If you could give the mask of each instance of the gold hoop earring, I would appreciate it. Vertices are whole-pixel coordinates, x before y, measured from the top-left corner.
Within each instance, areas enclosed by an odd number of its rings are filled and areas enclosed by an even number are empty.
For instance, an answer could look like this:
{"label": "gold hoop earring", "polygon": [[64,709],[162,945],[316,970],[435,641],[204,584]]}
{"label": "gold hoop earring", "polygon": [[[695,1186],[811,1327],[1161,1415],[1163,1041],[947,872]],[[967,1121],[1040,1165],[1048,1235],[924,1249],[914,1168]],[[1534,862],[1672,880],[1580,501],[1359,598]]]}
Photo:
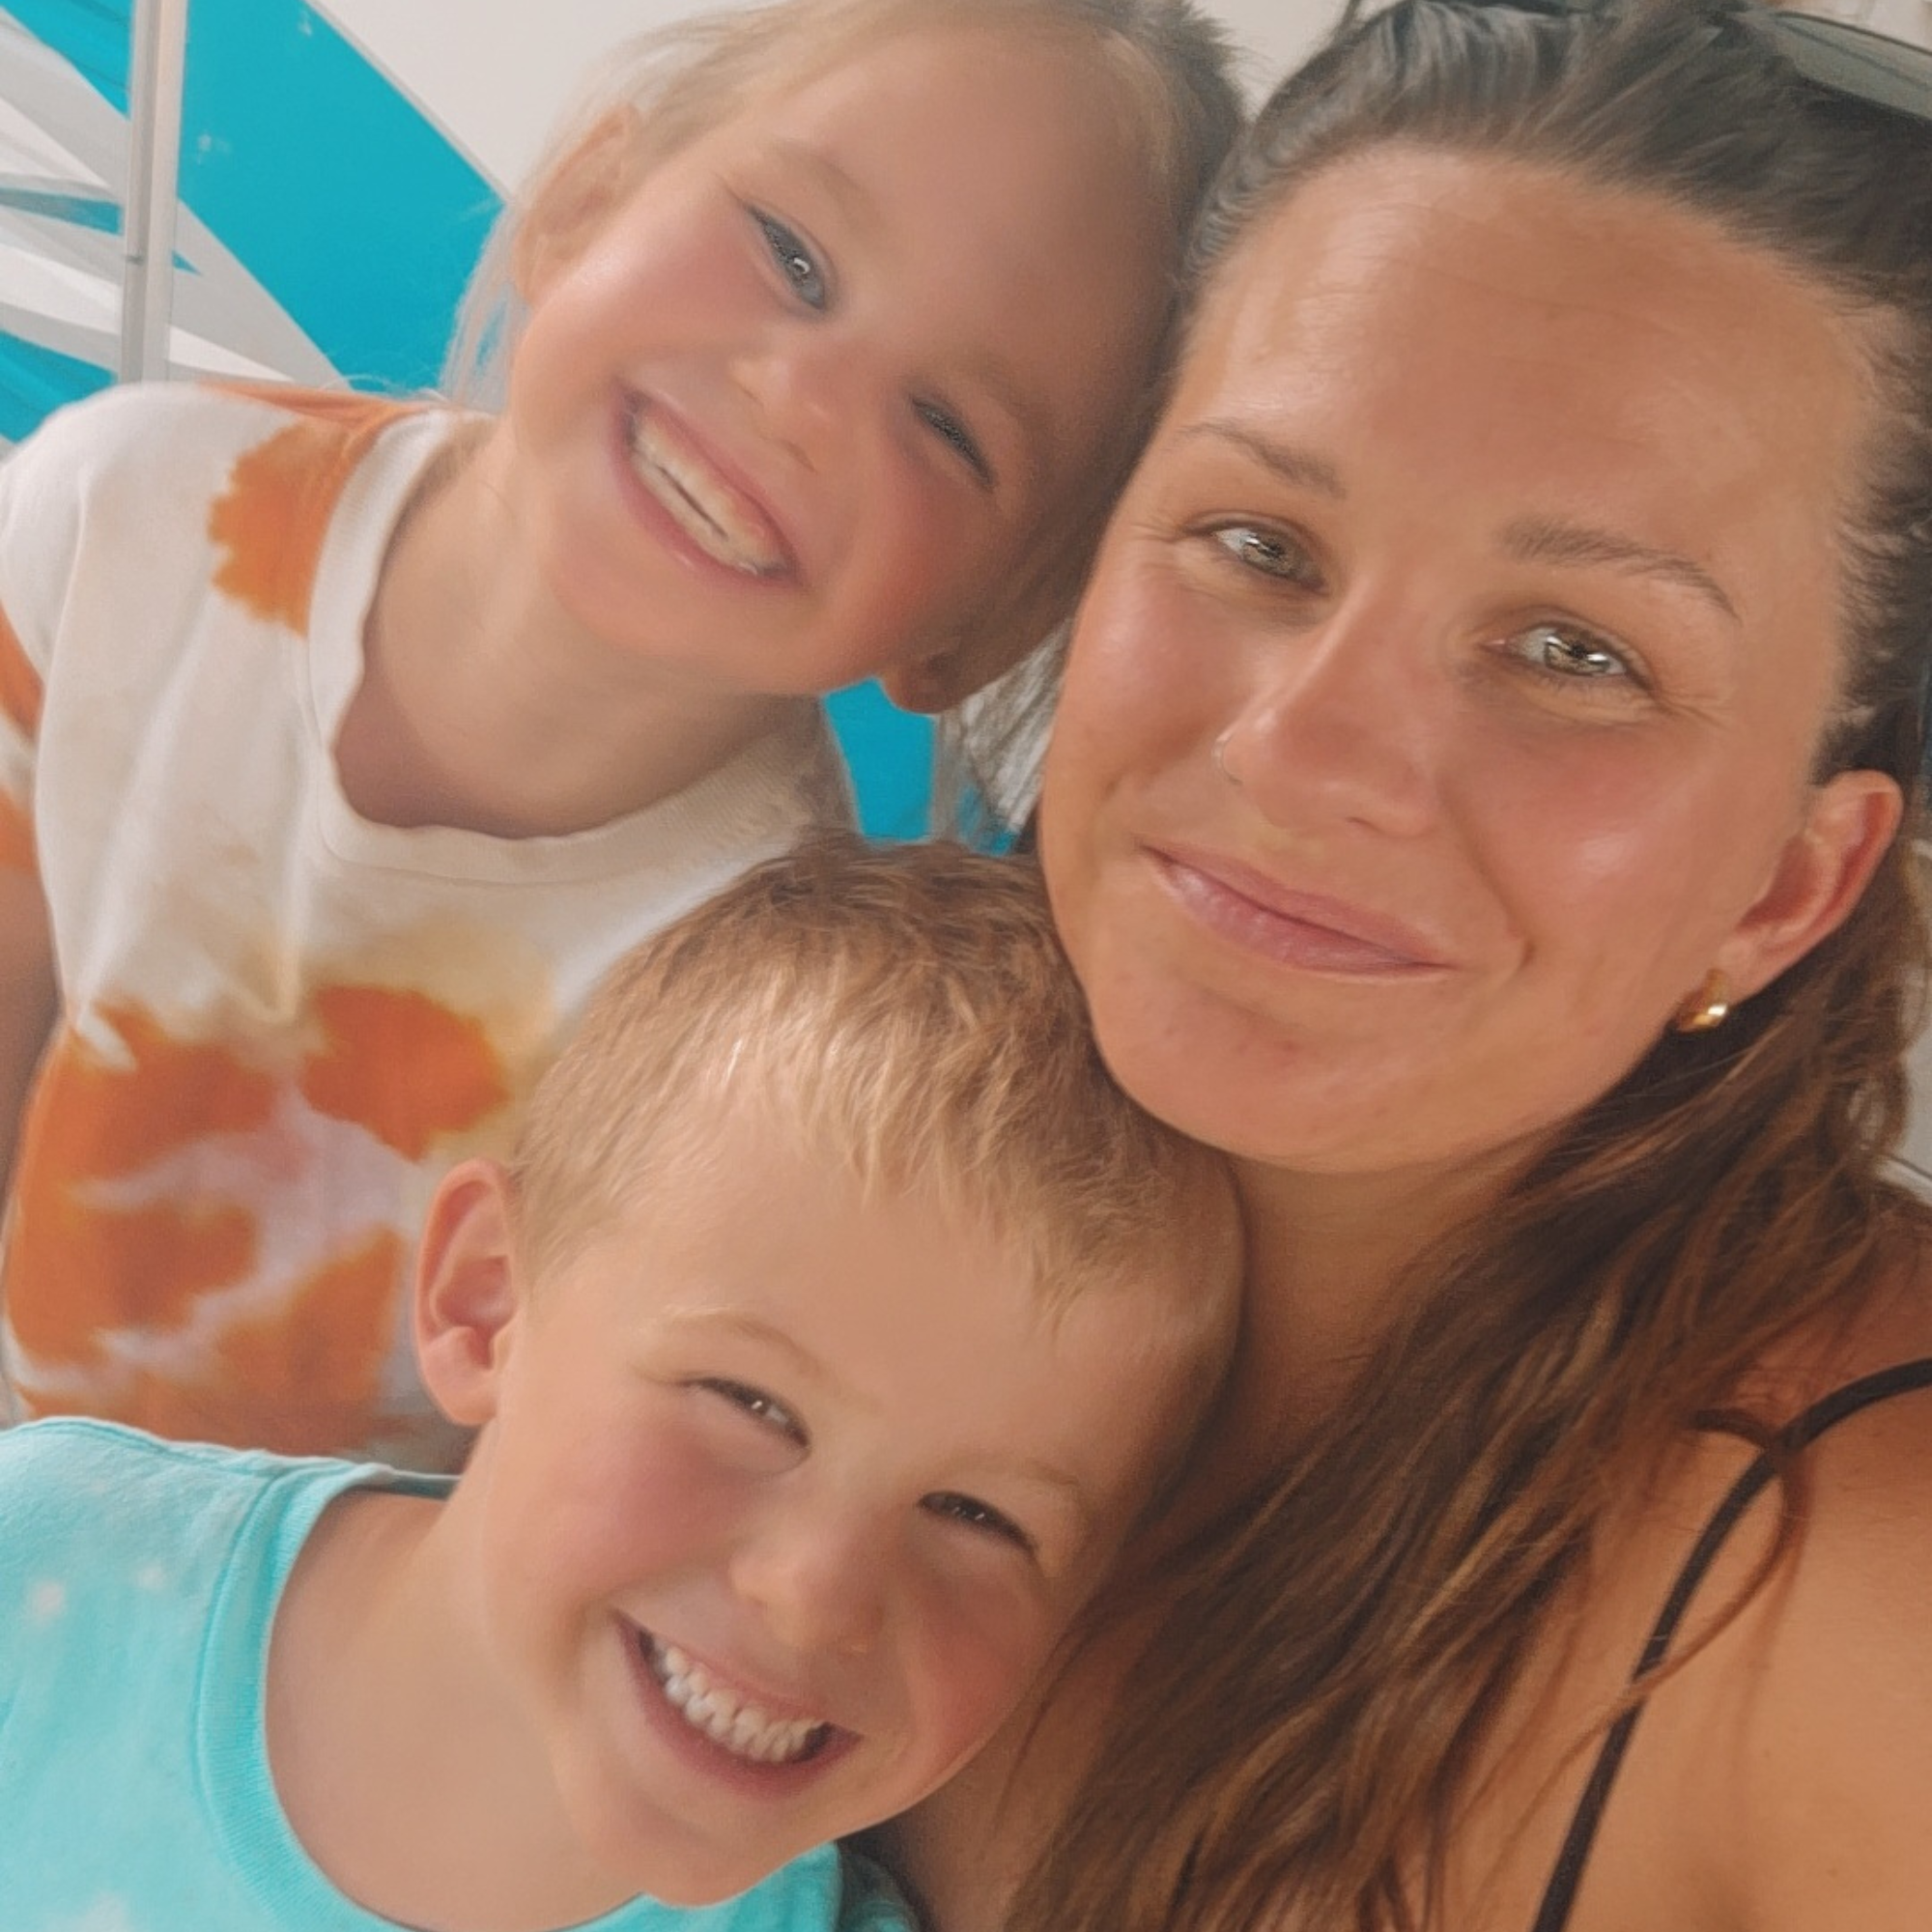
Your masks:
{"label": "gold hoop earring", "polygon": [[1676,1011],[1672,1024],[1677,1033],[1691,1034],[1713,1031],[1724,1022],[1731,1009],[1731,990],[1728,979],[1721,969],[1713,968],[1706,974],[1696,989]]}
{"label": "gold hoop earring", "polygon": [[1226,760],[1226,750],[1235,728],[1231,726],[1221,732],[1213,743],[1210,753],[1211,761],[1216,771],[1225,781],[1236,788],[1240,788],[1240,780],[1229,767]]}

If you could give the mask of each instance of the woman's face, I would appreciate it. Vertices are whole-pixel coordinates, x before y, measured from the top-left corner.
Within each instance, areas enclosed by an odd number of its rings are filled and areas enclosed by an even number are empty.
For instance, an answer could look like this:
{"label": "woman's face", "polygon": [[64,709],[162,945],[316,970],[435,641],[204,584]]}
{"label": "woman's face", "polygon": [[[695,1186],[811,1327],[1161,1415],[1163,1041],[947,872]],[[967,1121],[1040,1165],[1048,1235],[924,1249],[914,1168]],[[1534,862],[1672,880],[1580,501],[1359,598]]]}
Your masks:
{"label": "woman's face", "polygon": [[1301,187],[1247,238],[1202,312],[1172,405],[1114,520],[1081,615],[1046,776],[1041,837],[1053,899],[1112,1065],[1151,1109],[1206,1140],[1269,1165],[1340,1175],[1451,1168],[1522,1146],[1602,1094],[1642,1056],[1713,967],[1745,998],[1818,941],[1849,909],[1897,823],[1896,787],[1869,772],[1808,781],[1839,682],[1837,523],[1855,477],[1867,401],[1858,338],[1804,283],[1694,217],[1517,165],[1393,147],[1336,165]]}

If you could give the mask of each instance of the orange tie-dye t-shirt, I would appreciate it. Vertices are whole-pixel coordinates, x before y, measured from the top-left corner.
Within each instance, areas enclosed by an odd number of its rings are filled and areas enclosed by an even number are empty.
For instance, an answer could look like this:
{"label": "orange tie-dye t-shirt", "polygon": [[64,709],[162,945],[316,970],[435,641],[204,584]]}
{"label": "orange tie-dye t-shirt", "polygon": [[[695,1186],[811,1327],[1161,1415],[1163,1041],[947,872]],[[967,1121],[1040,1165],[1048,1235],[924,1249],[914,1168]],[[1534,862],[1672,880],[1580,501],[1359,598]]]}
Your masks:
{"label": "orange tie-dye t-shirt", "polygon": [[174,389],[118,391],[65,412],[0,468],[0,865],[38,873],[50,911],[64,1009],[23,1117],[0,1280],[7,1373],[22,1413],[94,1413],[180,1436],[446,1466],[462,1448],[422,1392],[411,1352],[408,1294],[416,1229],[439,1172],[463,1153],[508,1151],[520,1099],[605,965],[741,868],[847,808],[836,755],[822,727],[760,747],[667,805],[575,838],[512,841],[440,828],[408,832],[360,820],[340,794],[328,747],[360,674],[360,628],[395,521],[459,416],[349,394]]}

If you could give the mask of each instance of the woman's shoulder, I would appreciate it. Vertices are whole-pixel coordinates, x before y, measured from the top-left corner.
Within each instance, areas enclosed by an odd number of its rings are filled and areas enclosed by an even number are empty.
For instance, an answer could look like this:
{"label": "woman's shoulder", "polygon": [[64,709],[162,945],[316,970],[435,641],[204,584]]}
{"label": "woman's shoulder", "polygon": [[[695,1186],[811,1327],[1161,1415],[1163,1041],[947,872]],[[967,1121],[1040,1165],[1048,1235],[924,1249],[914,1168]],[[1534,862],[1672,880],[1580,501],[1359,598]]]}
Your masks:
{"label": "woman's shoulder", "polygon": [[1722,1428],[1701,1431],[1615,1511],[1578,1581],[1569,1639],[1544,1652],[1540,1697],[1519,1704],[1496,1773],[1512,1815],[1537,1814],[1531,1831],[1496,1833],[1493,1804],[1470,1819],[1471,1875],[1487,1869],[1512,1902],[1518,1921],[1588,1932],[1637,1922],[1789,1932],[1841,1925],[1889,1932],[1922,1924],[1932,1887],[1932,1298],[1911,1278],[1870,1304],[1856,1332],[1788,1347],[1748,1380],[1733,1409],[1754,1417],[1753,1442]]}
{"label": "woman's shoulder", "polygon": [[1723,1875],[1740,1923],[1755,1932],[1800,1932],[1830,1923],[1884,1932],[1923,1925],[1932,1888],[1932,1288],[1922,1267],[1858,1347],[1850,1374],[1814,1395],[1798,1427],[1809,1439],[1794,1468],[1792,1554],[1738,1620],[1725,1685],[1710,1716],[1732,1736],[1723,1757],[1737,1785],[1721,1808],[1737,1821]]}

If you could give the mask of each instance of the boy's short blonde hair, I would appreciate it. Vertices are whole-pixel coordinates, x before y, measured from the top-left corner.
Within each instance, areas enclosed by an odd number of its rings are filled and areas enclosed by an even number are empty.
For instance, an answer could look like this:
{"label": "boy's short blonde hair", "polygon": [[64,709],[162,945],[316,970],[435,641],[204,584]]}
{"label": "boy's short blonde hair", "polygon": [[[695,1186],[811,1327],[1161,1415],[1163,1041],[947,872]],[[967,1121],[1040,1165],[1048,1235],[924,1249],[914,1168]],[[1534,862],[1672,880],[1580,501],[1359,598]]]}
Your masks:
{"label": "boy's short blonde hair", "polygon": [[1240,1244],[1230,1176],[1222,1157],[1156,1122],[1119,1090],[1098,1057],[1077,983],[1059,945],[1035,867],[944,843],[876,847],[837,833],[761,866],[620,960],[594,997],[578,1031],[533,1093],[511,1171],[520,1254],[538,1286],[601,1232],[648,1205],[653,1188],[675,1188],[686,1162],[727,1157],[731,1120],[777,1121],[812,1155],[871,1190],[919,1193],[985,1225],[1028,1259],[1049,1310],[1096,1286],[1168,1288],[1173,1340],[1219,1368],[1232,1336]]}

